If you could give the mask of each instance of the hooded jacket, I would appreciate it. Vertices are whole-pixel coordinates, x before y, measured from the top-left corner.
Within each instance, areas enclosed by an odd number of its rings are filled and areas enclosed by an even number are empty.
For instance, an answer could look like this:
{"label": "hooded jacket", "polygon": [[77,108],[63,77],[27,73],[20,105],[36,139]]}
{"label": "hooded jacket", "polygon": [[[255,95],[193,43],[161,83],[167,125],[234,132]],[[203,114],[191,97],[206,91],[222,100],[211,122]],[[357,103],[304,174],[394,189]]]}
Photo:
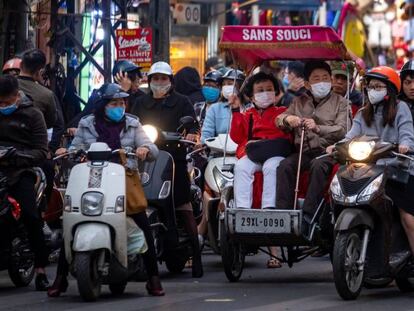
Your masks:
{"label": "hooded jacket", "polygon": [[202,93],[202,88],[201,84],[200,77],[196,69],[191,67],[184,67],[174,75],[174,84],[175,90],[179,93],[188,97],[193,105],[198,102],[204,102],[206,101]]}
{"label": "hooded jacket", "polygon": [[33,104],[30,100],[21,93],[21,98],[16,111],[9,115],[0,114],[0,146],[10,147],[14,147],[18,150],[19,154],[24,154],[26,157],[14,157],[9,160],[4,161],[0,161],[0,170],[9,176],[12,185],[24,171],[33,167],[41,165],[46,158],[47,154],[47,133],[46,126],[43,115]]}

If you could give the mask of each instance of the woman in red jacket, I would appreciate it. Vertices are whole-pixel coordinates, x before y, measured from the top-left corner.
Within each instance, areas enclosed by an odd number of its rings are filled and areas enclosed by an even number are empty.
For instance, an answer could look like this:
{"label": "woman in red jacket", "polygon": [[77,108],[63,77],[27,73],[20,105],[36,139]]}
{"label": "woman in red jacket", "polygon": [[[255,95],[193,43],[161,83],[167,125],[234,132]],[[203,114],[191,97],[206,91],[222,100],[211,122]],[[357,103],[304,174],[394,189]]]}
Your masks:
{"label": "woman in red jacket", "polygon": [[232,121],[231,125],[230,136],[238,145],[237,154],[238,160],[235,166],[234,173],[234,195],[237,208],[252,208],[254,172],[263,171],[263,181],[262,208],[275,208],[276,198],[276,171],[279,163],[285,158],[279,155],[285,154],[287,150],[281,150],[280,154],[277,150],[269,150],[272,156],[266,159],[263,163],[253,162],[246,154],[246,144],[252,140],[273,140],[277,139],[286,143],[289,147],[291,138],[290,135],[275,127],[275,120],[278,115],[284,112],[286,108],[274,106],[277,97],[280,93],[279,85],[276,79],[271,75],[260,72],[250,78],[246,88],[246,94],[252,101],[253,107],[247,110],[243,113],[240,112],[240,101],[234,96],[228,101],[232,106]]}

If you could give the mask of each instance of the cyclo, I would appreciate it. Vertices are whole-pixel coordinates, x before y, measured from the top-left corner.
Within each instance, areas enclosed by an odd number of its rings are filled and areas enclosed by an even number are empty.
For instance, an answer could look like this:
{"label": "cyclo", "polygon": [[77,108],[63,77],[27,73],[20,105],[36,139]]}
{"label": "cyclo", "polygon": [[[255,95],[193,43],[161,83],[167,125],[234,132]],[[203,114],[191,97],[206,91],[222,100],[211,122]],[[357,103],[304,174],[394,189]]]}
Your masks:
{"label": "cyclo", "polygon": [[[331,253],[334,239],[332,213],[330,206],[330,199],[327,193],[318,205],[317,210],[311,224],[311,228],[307,236],[302,235],[302,212],[301,207],[304,201],[303,197],[306,192],[306,172],[301,175],[301,156],[299,156],[299,163],[296,178],[296,184],[294,205],[291,210],[269,209],[256,209],[258,204],[254,198],[252,209],[239,209],[235,204],[232,179],[230,179],[218,169],[213,172],[221,193],[220,204],[222,212],[219,223],[221,254],[225,273],[229,281],[238,281],[242,274],[246,254],[256,254],[259,250],[269,254],[262,246],[281,246],[281,258],[276,258],[282,262],[287,263],[289,267],[319,250]],[[311,26],[289,27],[267,26],[263,27],[249,26],[225,26],[220,43],[220,47],[227,55],[233,59],[233,63],[249,73],[264,62],[276,60],[354,60],[334,30],[328,27]],[[254,197],[257,198],[257,192],[261,190],[262,173],[256,173],[254,185]],[[302,154],[306,129],[302,128],[299,154]],[[229,165],[221,170],[233,172],[234,165]],[[328,189],[329,179],[325,187]]]}

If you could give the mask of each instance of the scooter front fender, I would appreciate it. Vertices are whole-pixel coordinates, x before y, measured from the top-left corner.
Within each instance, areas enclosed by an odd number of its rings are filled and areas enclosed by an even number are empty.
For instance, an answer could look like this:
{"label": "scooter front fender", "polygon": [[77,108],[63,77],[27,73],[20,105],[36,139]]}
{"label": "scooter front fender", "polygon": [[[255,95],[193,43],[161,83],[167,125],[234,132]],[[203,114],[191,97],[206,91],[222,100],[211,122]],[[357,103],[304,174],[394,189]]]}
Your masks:
{"label": "scooter front fender", "polygon": [[362,225],[368,227],[373,230],[374,226],[374,221],[372,217],[368,212],[361,209],[353,208],[347,208],[341,212],[335,224],[335,232],[348,230]]}
{"label": "scooter front fender", "polygon": [[76,252],[82,252],[95,250],[100,249],[107,249],[110,251],[112,250],[111,243],[111,235],[109,226],[105,224],[97,223],[84,223],[77,226],[73,241],[72,250]]}

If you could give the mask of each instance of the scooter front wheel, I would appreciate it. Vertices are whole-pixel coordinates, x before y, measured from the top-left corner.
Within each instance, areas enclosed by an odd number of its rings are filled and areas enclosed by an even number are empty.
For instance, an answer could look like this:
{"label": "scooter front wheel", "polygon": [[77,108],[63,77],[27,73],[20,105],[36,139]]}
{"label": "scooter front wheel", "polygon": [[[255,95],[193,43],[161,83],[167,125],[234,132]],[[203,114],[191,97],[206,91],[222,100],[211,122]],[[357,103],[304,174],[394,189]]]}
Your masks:
{"label": "scooter front wheel", "polygon": [[364,271],[360,269],[358,262],[362,251],[362,240],[358,230],[348,230],[339,232],[335,241],[333,255],[333,272],[336,289],[339,295],[345,300],[355,300],[359,295],[363,285],[363,279]]}
{"label": "scooter front wheel", "polygon": [[101,278],[98,269],[99,251],[92,251],[90,252],[79,252],[75,254],[74,263],[78,288],[79,293],[84,301],[95,301],[99,298],[101,289]]}

